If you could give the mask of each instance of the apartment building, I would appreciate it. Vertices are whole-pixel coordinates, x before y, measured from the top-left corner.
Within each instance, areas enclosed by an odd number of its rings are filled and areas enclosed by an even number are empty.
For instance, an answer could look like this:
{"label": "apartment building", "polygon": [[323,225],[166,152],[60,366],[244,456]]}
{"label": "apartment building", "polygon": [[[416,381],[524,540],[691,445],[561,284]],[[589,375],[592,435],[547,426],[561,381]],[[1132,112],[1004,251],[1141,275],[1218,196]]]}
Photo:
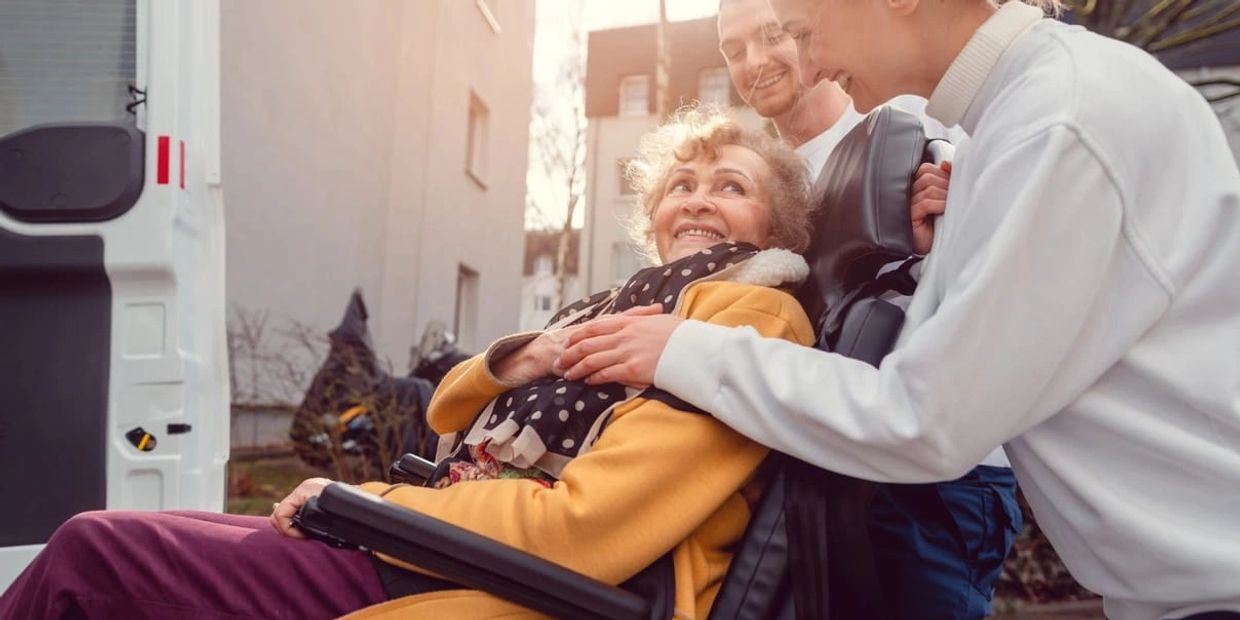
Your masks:
{"label": "apartment building", "polygon": [[582,289],[579,274],[579,265],[581,230],[574,229],[570,234],[565,269],[567,275],[562,296],[562,303],[556,304],[557,282],[555,275],[555,263],[561,235],[560,231],[528,230],[525,234],[525,248],[519,330],[526,331],[542,329],[562,306],[588,293]]}

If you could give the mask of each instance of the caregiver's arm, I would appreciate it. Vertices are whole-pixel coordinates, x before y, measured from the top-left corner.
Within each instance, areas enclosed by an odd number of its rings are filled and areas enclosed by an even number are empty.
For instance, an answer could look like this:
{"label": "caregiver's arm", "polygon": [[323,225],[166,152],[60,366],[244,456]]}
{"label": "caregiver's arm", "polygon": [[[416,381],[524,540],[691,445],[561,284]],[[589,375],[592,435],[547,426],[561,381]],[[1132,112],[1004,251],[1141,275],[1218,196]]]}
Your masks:
{"label": "caregiver's arm", "polygon": [[1168,294],[1148,268],[1134,232],[1125,229],[1121,191],[1104,164],[1073,129],[1054,125],[1008,147],[990,160],[949,216],[960,219],[947,228],[933,258],[946,278],[940,306],[934,314],[876,369],[861,362],[760,337],[751,330],[722,328],[688,320],[676,328],[658,362],[653,383],[704,409],[756,441],[835,471],[868,479],[913,482],[954,478],[971,468],[995,447],[1052,416],[1074,400],[1131,345],[1168,305]]}

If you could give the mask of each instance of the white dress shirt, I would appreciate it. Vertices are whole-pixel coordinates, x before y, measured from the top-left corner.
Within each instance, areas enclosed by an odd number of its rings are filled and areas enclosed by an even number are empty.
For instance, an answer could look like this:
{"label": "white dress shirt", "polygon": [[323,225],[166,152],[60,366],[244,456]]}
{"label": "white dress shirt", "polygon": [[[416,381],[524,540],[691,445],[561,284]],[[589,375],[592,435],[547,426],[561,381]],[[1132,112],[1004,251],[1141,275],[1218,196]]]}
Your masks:
{"label": "white dress shirt", "polygon": [[674,332],[657,366],[655,384],[706,410],[750,438],[834,471],[879,481],[920,482],[956,478],[1002,442],[1042,528],[1078,581],[1104,596],[1106,616],[1118,620],[1175,617],[1210,609],[1240,610],[1240,175],[1217,118],[1200,94],[1139,49],[1049,19],[1029,6],[1008,1],[973,36],[934,92],[927,111],[949,127],[959,123],[972,138],[967,151],[957,153],[949,198],[899,343],[878,369],[854,360],[758,336],[754,330],[685,322]]}

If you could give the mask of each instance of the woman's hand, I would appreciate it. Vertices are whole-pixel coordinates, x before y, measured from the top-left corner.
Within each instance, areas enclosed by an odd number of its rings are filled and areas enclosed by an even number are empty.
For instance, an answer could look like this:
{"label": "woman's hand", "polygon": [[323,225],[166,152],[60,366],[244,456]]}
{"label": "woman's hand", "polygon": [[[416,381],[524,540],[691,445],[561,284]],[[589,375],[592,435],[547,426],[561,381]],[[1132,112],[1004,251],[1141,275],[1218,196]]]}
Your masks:
{"label": "woman's hand", "polygon": [[659,359],[673,331],[683,322],[681,318],[663,313],[659,304],[632,308],[619,315],[597,318],[586,323],[570,336],[567,348],[556,363],[556,369],[561,371],[564,377],[571,380],[584,379],[589,385],[613,382],[640,389],[651,386]]}
{"label": "woman's hand", "polygon": [[305,503],[311,498],[319,495],[323,489],[334,481],[324,478],[310,478],[301,483],[286,497],[281,501],[273,505],[273,510],[269,519],[275,531],[293,538],[305,539],[305,535],[292,525],[292,518]]}
{"label": "woman's hand", "polygon": [[912,223],[914,252],[923,255],[930,252],[934,235],[934,218],[944,213],[952,166],[951,161],[945,161],[938,165],[927,163],[921,165],[915,174],[915,178],[911,191],[910,207]]}
{"label": "woman's hand", "polygon": [[571,326],[565,328],[544,332],[534,339],[493,363],[491,371],[500,381],[508,385],[524,385],[552,374],[555,360],[562,354],[566,347],[571,334],[578,330],[581,326]]}

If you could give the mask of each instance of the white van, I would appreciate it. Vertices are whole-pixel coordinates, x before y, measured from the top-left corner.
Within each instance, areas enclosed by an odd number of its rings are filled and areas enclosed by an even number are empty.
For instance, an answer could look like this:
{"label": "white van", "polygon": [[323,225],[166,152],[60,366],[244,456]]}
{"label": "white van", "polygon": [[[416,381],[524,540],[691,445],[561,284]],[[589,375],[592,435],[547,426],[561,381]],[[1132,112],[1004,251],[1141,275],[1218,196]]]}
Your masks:
{"label": "white van", "polygon": [[8,586],[61,523],[77,512],[96,509],[223,509],[229,430],[224,295],[224,225],[219,162],[219,8],[217,0],[4,0],[0,5],[0,592]]}

